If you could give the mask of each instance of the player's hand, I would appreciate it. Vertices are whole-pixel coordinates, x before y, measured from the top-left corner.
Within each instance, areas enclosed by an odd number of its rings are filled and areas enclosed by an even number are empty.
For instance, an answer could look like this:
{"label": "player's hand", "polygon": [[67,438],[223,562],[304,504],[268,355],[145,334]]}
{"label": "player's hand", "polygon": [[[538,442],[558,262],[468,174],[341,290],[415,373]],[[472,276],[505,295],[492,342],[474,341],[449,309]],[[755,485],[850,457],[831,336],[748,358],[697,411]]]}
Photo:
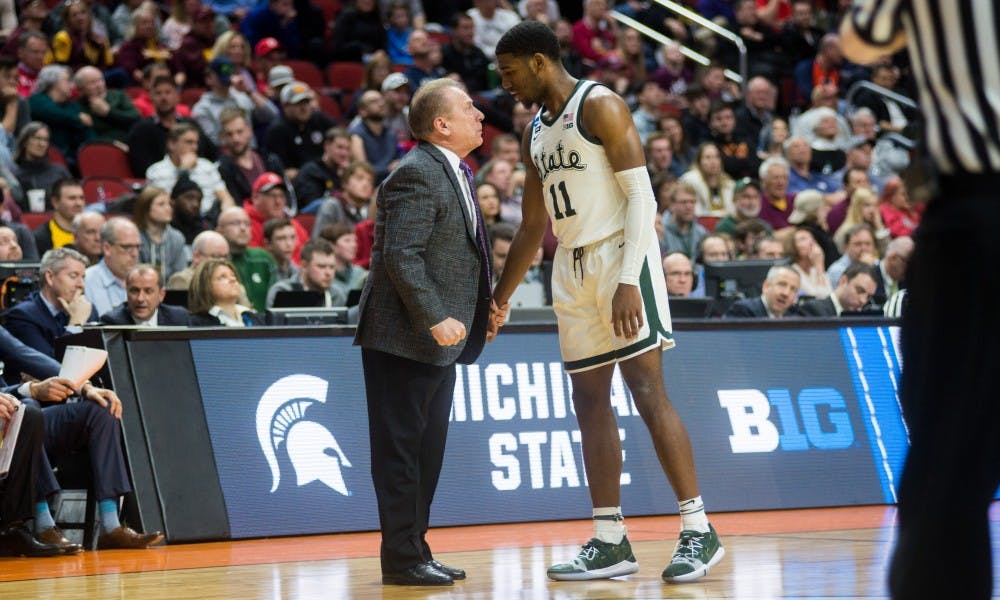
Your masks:
{"label": "player's hand", "polygon": [[501,328],[505,323],[510,306],[509,301],[502,306],[497,306],[495,300],[491,301],[490,316],[487,328],[486,339],[487,342],[492,342]]}
{"label": "player's hand", "polygon": [[615,335],[629,339],[633,339],[637,337],[643,325],[642,302],[638,286],[619,283],[612,300],[612,322]]}
{"label": "player's hand", "polygon": [[29,392],[31,397],[41,402],[61,402],[75,393],[73,386],[73,382],[69,379],[57,377],[51,377],[45,380],[29,384]]}
{"label": "player's hand", "polygon": [[21,403],[14,397],[7,394],[0,393],[0,419],[6,419],[11,417],[16,409]]}
{"label": "player's hand", "polygon": [[437,343],[441,346],[453,346],[458,344],[466,335],[466,329],[463,323],[449,316],[445,320],[431,328],[431,332]]}
{"label": "player's hand", "polygon": [[86,399],[92,401],[105,408],[107,408],[116,419],[120,419],[122,414],[122,403],[115,393],[111,390],[97,387],[87,382],[82,388],[81,395]]}

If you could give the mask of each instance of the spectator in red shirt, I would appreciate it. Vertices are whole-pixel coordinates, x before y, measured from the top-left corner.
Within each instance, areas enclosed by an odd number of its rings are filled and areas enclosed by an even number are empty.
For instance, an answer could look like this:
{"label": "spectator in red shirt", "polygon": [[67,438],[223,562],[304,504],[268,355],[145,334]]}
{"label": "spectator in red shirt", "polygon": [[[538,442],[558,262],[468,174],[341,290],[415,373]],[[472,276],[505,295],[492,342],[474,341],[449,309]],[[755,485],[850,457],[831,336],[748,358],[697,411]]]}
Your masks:
{"label": "spectator in red shirt", "polygon": [[919,223],[922,215],[922,205],[916,206],[911,203],[905,186],[899,177],[892,177],[885,184],[881,196],[880,212],[885,225],[889,231],[892,238],[910,236]]}
{"label": "spectator in red shirt", "polygon": [[603,58],[615,51],[617,35],[617,29],[614,21],[608,16],[607,0],[584,0],[584,17],[573,25],[573,48],[584,59],[596,64]]}
{"label": "spectator in red shirt", "polygon": [[[266,172],[258,177],[253,184],[251,198],[244,202],[243,207],[251,222],[251,236],[249,247],[260,248],[266,248],[264,234],[264,224],[268,219],[286,217],[287,197],[288,191],[285,183],[281,176],[272,172]],[[292,223],[295,228],[297,237],[296,246],[292,255],[292,262],[299,265],[301,248],[309,238],[309,234],[299,222],[292,219]]]}

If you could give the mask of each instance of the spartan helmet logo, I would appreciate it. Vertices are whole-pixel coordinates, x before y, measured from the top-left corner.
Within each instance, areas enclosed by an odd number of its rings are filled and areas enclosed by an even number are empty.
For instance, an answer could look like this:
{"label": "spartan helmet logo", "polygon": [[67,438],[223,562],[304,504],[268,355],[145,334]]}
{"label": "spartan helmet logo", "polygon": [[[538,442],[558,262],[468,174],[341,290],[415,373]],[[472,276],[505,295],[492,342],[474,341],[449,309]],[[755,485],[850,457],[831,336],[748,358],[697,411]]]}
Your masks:
{"label": "spartan helmet logo", "polygon": [[258,439],[271,471],[273,480],[271,494],[277,490],[280,482],[280,471],[276,454],[278,447],[284,441],[291,462],[296,472],[298,486],[302,486],[317,480],[343,495],[350,495],[341,472],[341,466],[352,466],[332,434],[327,428],[304,417],[306,410],[317,402],[325,403],[329,384],[323,379],[308,375],[298,374],[282,378],[271,385],[262,396],[257,408],[256,418]]}

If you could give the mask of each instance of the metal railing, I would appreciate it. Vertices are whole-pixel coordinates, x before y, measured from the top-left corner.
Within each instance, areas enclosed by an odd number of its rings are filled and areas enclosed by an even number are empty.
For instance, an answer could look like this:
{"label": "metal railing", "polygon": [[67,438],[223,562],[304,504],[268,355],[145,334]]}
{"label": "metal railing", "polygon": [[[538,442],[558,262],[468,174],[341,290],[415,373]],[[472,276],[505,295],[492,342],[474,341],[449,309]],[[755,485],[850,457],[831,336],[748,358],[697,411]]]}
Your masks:
{"label": "metal railing", "polygon": [[683,5],[671,0],[653,0],[658,4],[679,15],[711,31],[720,37],[735,45],[739,54],[739,73],[743,82],[747,82],[747,49],[742,37],[734,32],[723,27]]}
{"label": "metal railing", "polygon": [[910,98],[883,87],[877,85],[867,80],[861,80],[854,83],[849,89],[844,100],[850,105],[854,105],[853,99],[861,89],[866,89],[884,97],[911,108],[917,110],[918,106],[916,102]]}
{"label": "metal railing", "polygon": [[[617,11],[610,11],[610,16],[620,23],[631,28],[636,30],[660,44],[672,44],[677,43],[680,49],[681,54],[700,65],[707,66],[711,63],[709,58],[685,46],[663,34]],[[729,69],[725,69],[724,73],[727,78],[741,85],[746,81],[744,76]]]}

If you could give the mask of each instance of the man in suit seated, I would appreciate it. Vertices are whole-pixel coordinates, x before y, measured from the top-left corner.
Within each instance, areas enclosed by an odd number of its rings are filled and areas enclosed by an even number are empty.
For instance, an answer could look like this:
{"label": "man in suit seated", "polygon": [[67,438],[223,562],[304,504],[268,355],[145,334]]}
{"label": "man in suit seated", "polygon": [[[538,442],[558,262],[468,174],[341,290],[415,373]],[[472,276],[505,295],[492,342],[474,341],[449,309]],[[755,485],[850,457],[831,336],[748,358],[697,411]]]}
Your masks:
{"label": "man in suit seated", "polygon": [[886,304],[889,298],[906,287],[905,276],[908,263],[915,247],[913,239],[908,236],[901,236],[892,240],[888,245],[884,256],[876,265],[875,273],[877,288],[872,300],[874,304],[881,306]]}
{"label": "man in suit seated", "polygon": [[126,277],[126,301],[100,317],[101,323],[112,325],[135,325],[147,327],[168,326],[188,326],[188,313],[186,308],[162,304],[165,294],[161,272],[150,264],[139,264],[130,271]]}
{"label": "man in suit seated", "polygon": [[850,313],[859,311],[865,308],[876,292],[876,268],[863,263],[854,263],[848,267],[840,278],[833,294],[823,299],[816,299],[804,302],[798,307],[803,316],[824,317],[839,317],[845,312]]}
{"label": "man in suit seated", "polygon": [[[34,445],[38,454],[36,466],[29,463],[34,479],[19,476],[13,480],[8,476],[4,492],[0,499],[0,518],[11,527],[0,529],[0,554],[51,555],[53,545],[63,554],[75,554],[83,549],[66,539],[54,522],[48,499],[60,489],[51,465],[58,464],[65,458],[84,451],[89,455],[91,473],[100,511],[101,533],[98,539],[98,548],[144,548],[163,540],[160,533],[141,534],[121,524],[118,517],[120,496],[131,492],[128,473],[123,456],[120,419],[123,405],[114,392],[85,383],[76,391],[72,381],[58,376],[60,364],[24,344],[0,327],[0,361],[14,370],[30,375],[34,380],[18,385],[8,385],[0,376],[0,389],[28,405],[30,413],[40,409],[44,417],[43,453],[32,432],[25,447]],[[17,502],[17,510],[6,512],[8,499]],[[34,519],[34,532],[28,531],[23,523],[30,519]],[[29,494],[27,507],[17,495]],[[66,402],[74,396],[79,396],[79,402]]]}
{"label": "man in suit seated", "polygon": [[768,272],[764,282],[761,296],[738,301],[731,306],[724,315],[725,318],[770,318],[774,319],[800,315],[795,305],[800,284],[800,278],[797,272],[786,266],[779,265],[771,268]]}
{"label": "man in suit seated", "polygon": [[[84,295],[84,284],[87,259],[77,251],[69,248],[60,248],[48,251],[43,255],[40,268],[41,274],[41,288],[7,311],[5,325],[9,332],[26,345],[50,357],[54,357],[54,343],[56,339],[70,333],[76,333],[84,323],[97,321],[98,315]],[[8,369],[7,374],[17,373]]]}

